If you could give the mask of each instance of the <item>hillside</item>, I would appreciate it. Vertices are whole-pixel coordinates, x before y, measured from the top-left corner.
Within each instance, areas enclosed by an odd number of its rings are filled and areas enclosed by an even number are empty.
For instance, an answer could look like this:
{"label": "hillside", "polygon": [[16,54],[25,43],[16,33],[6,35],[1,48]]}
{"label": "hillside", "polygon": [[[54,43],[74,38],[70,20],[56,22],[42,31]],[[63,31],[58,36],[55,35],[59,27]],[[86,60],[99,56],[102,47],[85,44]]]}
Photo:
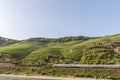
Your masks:
{"label": "hillside", "polygon": [[[117,35],[113,35],[101,37],[93,37],[75,36],[77,37],[72,36],[59,38],[32,38],[25,40],[21,41],[17,43],[6,46],[0,47],[0,57],[1,61],[8,62],[17,63],[18,65],[31,66],[37,66],[50,65],[60,63],[69,63],[86,64],[116,64],[116,61],[120,60],[120,34],[115,34]],[[7,60],[8,59],[10,60]]]}
{"label": "hillside", "polygon": [[0,46],[3,46],[11,44],[18,42],[18,40],[9,39],[9,38],[0,37]]}

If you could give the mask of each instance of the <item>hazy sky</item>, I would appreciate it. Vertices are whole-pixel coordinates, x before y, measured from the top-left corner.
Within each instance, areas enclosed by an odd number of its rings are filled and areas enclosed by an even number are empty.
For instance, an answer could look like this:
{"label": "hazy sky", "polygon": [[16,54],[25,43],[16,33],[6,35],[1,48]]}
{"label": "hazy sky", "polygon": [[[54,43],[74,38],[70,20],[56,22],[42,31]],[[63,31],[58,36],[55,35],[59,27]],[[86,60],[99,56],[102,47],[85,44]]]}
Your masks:
{"label": "hazy sky", "polygon": [[15,39],[25,39],[31,37],[52,37],[71,36],[77,35],[94,36],[101,36],[106,35],[115,34],[120,32],[120,0],[0,0],[0,36],[2,36]]}

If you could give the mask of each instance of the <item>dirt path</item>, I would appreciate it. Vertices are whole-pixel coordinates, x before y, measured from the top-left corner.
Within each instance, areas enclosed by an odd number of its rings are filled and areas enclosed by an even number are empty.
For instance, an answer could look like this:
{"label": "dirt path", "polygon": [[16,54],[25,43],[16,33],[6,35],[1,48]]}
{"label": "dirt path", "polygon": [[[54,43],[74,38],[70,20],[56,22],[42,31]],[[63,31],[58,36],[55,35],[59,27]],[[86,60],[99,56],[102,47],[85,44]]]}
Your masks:
{"label": "dirt path", "polygon": [[19,75],[15,75],[9,74],[11,75],[5,74],[0,74],[0,77],[6,77],[19,78],[27,78],[40,79],[44,79],[57,80],[108,80],[106,79],[100,79],[86,78],[81,78],[67,77],[68,78],[61,77],[57,77],[43,76],[33,76]]}

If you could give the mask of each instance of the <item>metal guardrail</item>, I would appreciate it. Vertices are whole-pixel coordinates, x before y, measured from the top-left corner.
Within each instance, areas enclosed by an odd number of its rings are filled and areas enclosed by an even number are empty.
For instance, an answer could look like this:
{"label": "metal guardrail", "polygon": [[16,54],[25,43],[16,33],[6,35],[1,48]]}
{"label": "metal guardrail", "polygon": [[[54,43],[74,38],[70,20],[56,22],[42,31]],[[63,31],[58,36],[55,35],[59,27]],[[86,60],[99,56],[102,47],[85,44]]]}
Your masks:
{"label": "metal guardrail", "polygon": [[119,69],[120,67],[120,65],[100,65],[102,64],[98,65],[96,65],[92,64],[94,65],[82,64],[54,64],[53,67],[56,68],[106,68]]}

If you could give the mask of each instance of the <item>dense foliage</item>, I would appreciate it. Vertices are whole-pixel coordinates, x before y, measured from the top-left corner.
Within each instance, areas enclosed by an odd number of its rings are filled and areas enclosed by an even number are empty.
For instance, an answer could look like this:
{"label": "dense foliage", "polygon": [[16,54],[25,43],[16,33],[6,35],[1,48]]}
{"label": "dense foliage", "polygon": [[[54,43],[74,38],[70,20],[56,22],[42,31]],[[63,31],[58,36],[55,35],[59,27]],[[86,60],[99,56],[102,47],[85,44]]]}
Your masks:
{"label": "dense foliage", "polygon": [[66,36],[68,37],[55,38],[33,38],[27,39],[27,41],[31,41],[42,42],[65,42],[79,40],[84,40],[82,41],[95,38],[97,37],[92,37],[78,36],[74,37],[76,36]]}
{"label": "dense foliage", "polygon": [[21,67],[17,66],[19,67],[0,67],[0,74],[12,74],[25,75],[30,76],[39,75],[37,76],[43,75],[48,76],[63,77],[70,77],[68,76],[77,77],[85,77],[89,78],[87,77],[91,78],[102,79],[119,80],[120,78],[120,70],[118,69],[82,69],[76,68],[78,69],[70,68],[69,69],[63,68],[57,68],[41,67]]}

